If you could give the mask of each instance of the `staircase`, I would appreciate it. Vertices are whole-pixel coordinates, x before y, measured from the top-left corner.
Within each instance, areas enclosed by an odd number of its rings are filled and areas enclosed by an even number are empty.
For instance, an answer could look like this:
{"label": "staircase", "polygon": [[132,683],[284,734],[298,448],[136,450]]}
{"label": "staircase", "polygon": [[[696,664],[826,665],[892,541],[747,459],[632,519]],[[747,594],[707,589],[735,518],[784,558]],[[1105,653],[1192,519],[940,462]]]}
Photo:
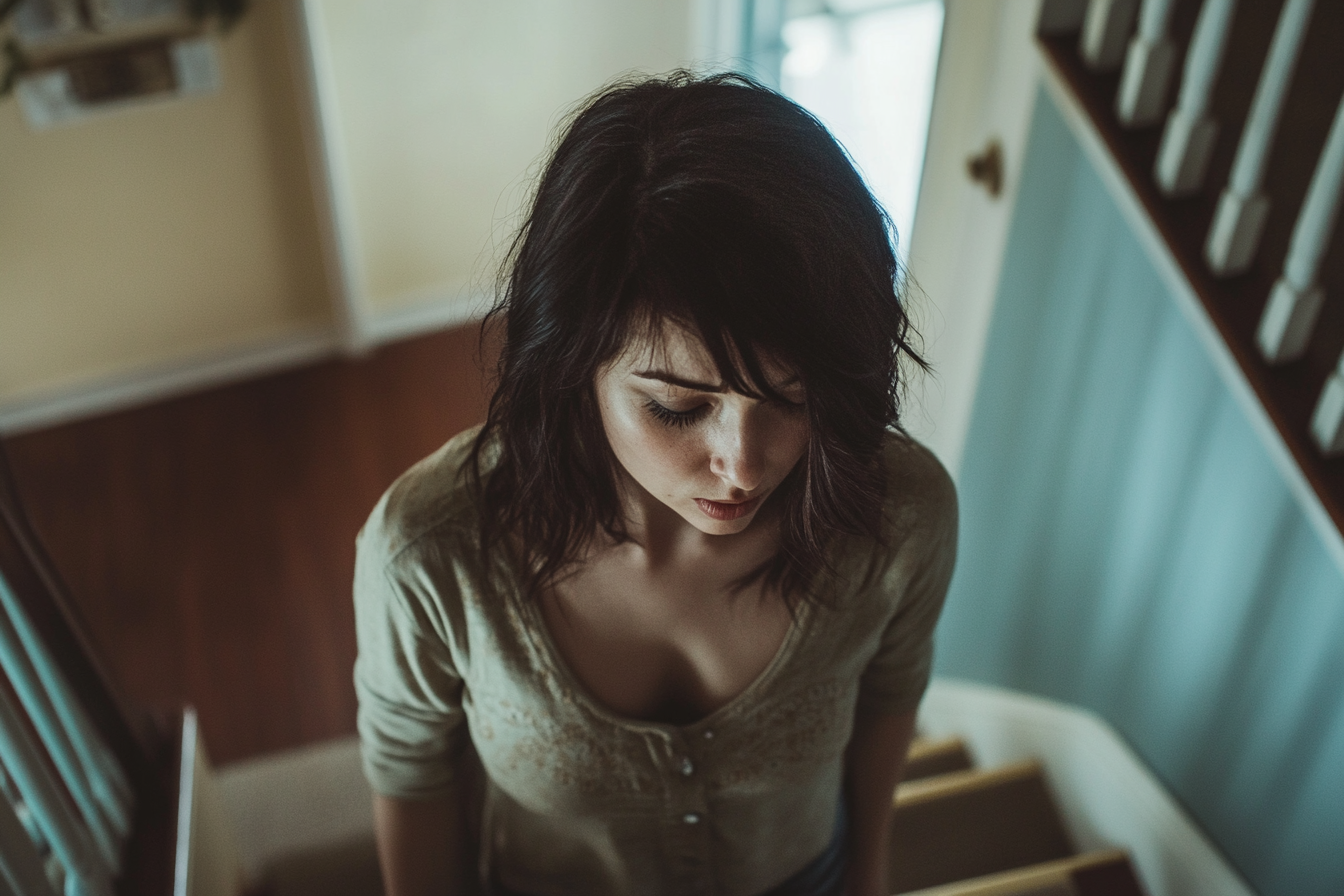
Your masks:
{"label": "staircase", "polygon": [[1135,896],[1144,894],[1125,852],[1111,848],[1077,853],[1073,847],[1039,761],[1024,760],[988,769],[975,768],[967,745],[960,737],[918,738],[910,749],[905,776],[894,798],[889,867],[892,893],[914,893],[924,896]]}
{"label": "staircase", "polygon": [[[912,743],[904,776],[894,800],[890,858],[892,892],[936,896],[1134,896],[1145,893],[1125,851],[1103,847],[1079,851],[1051,791],[1043,763],[1032,759],[1003,762],[991,768],[976,768],[968,743],[958,736],[926,736]],[[249,762],[219,772],[221,790],[258,896],[376,896],[380,891],[365,788],[359,775],[357,750],[352,740],[296,751],[293,756]],[[317,820],[312,806],[324,807]]]}

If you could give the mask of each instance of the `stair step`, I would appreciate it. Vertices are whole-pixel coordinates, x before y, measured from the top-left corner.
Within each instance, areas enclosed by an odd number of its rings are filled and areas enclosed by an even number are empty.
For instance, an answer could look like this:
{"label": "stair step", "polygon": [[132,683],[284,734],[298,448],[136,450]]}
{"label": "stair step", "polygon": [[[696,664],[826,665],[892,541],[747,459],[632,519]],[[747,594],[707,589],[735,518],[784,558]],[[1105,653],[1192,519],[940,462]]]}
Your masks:
{"label": "stair step", "polygon": [[918,738],[911,744],[903,773],[903,781],[910,781],[958,771],[970,770],[974,765],[965,742],[960,737],[933,738]]}
{"label": "stair step", "polygon": [[1074,852],[1045,782],[1039,761],[1026,761],[989,770],[959,771],[900,784],[894,799],[889,858],[891,892],[904,893],[1069,857]]}
{"label": "stair step", "polygon": [[912,892],[905,896],[1047,896],[1144,896],[1125,851],[1120,850],[1102,850]]}

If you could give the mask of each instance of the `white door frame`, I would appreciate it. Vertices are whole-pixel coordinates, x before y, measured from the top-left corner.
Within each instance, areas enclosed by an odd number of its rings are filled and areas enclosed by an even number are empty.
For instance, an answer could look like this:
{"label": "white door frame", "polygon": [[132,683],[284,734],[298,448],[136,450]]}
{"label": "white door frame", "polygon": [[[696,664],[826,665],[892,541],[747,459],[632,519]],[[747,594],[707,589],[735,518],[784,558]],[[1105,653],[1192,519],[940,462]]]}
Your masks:
{"label": "white door frame", "polygon": [[[912,385],[905,422],[911,433],[931,447],[955,477],[959,472],[1016,196],[1040,74],[1040,64],[1033,40],[1041,0],[948,0],[924,166],[909,252],[911,313],[935,373]],[[967,175],[967,158],[980,152],[991,138],[1001,143],[1003,164],[1002,192],[996,199]]]}

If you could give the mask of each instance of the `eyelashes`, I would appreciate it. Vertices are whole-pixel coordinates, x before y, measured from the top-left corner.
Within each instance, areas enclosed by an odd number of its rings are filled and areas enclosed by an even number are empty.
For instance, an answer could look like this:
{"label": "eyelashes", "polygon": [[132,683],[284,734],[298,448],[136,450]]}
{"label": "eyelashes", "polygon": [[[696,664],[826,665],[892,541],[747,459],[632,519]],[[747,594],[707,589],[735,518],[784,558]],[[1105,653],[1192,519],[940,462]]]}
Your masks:
{"label": "eyelashes", "polygon": [[708,411],[708,405],[702,405],[688,411],[675,411],[653,400],[645,402],[645,409],[652,417],[665,425],[680,429],[691,425],[701,419]]}
{"label": "eyelashes", "polygon": [[[645,402],[644,408],[654,419],[667,426],[679,429],[683,429],[699,421],[709,412],[710,407],[707,403],[687,411],[676,411],[650,399]],[[779,402],[779,406],[787,412],[795,414],[802,413],[805,407],[805,403]]]}

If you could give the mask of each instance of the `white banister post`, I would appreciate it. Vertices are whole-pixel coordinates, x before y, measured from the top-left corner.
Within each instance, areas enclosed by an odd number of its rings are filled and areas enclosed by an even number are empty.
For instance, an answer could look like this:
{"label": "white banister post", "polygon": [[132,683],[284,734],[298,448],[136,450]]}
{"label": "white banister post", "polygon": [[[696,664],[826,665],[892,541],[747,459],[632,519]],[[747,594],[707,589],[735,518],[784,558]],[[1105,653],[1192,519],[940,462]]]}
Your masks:
{"label": "white banister post", "polygon": [[[68,733],[61,724],[53,708],[50,697],[40,684],[31,662],[7,613],[0,612],[0,666],[8,677],[36,732],[46,748],[86,824],[105,861],[115,870],[119,867],[119,838],[100,808],[93,792],[89,775],[76,756]],[[8,587],[0,576],[0,590]]]}
{"label": "white banister post", "polygon": [[1209,113],[1210,100],[1225,50],[1237,0],[1204,0],[1186,57],[1177,105],[1168,116],[1155,165],[1155,178],[1162,193],[1172,197],[1194,193],[1201,187],[1217,136],[1218,126]]}
{"label": "white banister post", "polygon": [[1271,363],[1284,363],[1301,357],[1310,339],[1323,299],[1323,291],[1315,279],[1338,215],[1344,178],[1344,96],[1342,96],[1293,231],[1283,272],[1274,285],[1258,327],[1257,342],[1265,359]]}
{"label": "white banister post", "polygon": [[1250,265],[1256,252],[1270,204],[1269,198],[1261,190],[1266,165],[1315,0],[1287,0],[1282,9],[1239,143],[1229,182],[1223,191],[1206,242],[1205,257],[1212,271],[1220,277],[1243,273]]}
{"label": "white banister post", "polygon": [[117,836],[123,839],[129,834],[134,797],[125,773],[84,711],[59,670],[51,659],[26,614],[4,579],[0,575],[0,608],[12,624],[41,685],[49,695],[54,712],[67,734],[104,816],[110,823]]}
{"label": "white banister post", "polygon": [[1108,71],[1117,68],[1124,57],[1126,44],[1129,38],[1137,6],[1137,0],[1089,0],[1080,36],[1079,53],[1085,64],[1094,71]]}
{"label": "white banister post", "polygon": [[1128,127],[1141,127],[1157,123],[1163,113],[1175,56],[1175,47],[1167,34],[1174,0],[1144,0],[1140,9],[1138,30],[1129,45],[1116,101],[1116,114],[1122,125]]}
{"label": "white banister post", "polygon": [[9,799],[0,794],[0,892],[4,892],[4,882],[6,878],[13,882],[17,896],[57,896],[57,892],[49,878],[37,846],[23,825]]}
{"label": "white banister post", "polygon": [[1338,364],[1327,378],[1313,415],[1311,427],[1313,436],[1318,446],[1326,456],[1337,456],[1344,453],[1344,352]]}
{"label": "white banister post", "polygon": [[0,689],[0,758],[27,806],[32,812],[57,858],[66,869],[66,896],[111,896],[111,870],[99,855],[87,832],[61,794],[59,784],[41,758],[40,750],[32,741],[8,695]]}

